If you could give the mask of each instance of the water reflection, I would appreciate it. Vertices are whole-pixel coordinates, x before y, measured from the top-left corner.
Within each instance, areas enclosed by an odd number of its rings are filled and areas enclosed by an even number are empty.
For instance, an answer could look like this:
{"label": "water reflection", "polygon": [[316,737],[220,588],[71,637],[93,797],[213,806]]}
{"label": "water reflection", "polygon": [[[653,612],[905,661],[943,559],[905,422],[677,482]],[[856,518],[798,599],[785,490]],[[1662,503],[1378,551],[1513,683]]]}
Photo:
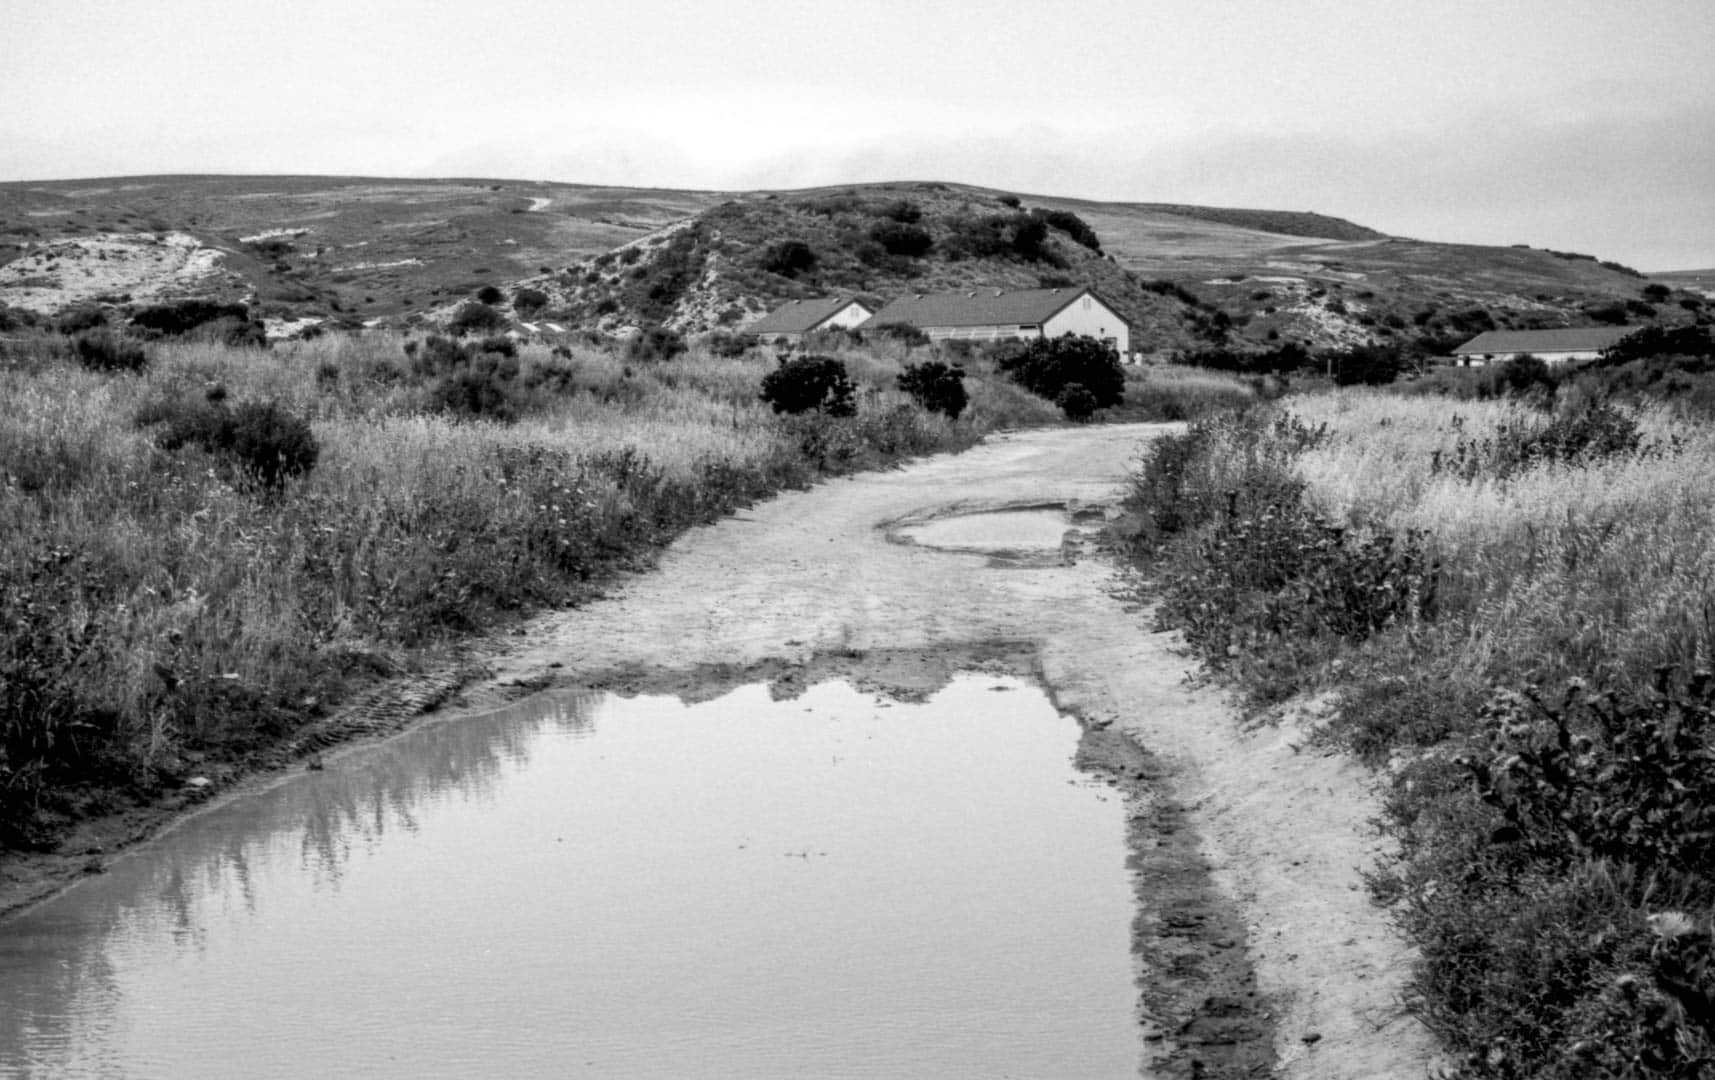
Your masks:
{"label": "water reflection", "polygon": [[198,816],[90,881],[0,927],[0,1074],[34,1076],[563,1075],[575,1067],[599,1076],[992,1075],[1034,1054],[1045,1064],[1018,1075],[1123,1075],[1136,1069],[1122,814],[1069,767],[1077,730],[1037,693],[988,694],[995,678],[961,678],[926,705],[881,704],[841,684],[823,684],[776,703],[766,687],[747,687],[706,704],[546,694],[490,716],[429,726]]}

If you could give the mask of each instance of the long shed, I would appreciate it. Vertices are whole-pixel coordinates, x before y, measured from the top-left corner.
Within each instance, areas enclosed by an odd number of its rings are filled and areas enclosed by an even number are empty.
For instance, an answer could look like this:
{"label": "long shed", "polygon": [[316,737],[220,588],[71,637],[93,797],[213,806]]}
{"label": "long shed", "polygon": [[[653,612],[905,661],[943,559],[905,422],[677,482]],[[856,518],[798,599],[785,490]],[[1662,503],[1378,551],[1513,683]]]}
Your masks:
{"label": "long shed", "polygon": [[1454,349],[1453,354],[1466,364],[1483,364],[1511,359],[1529,354],[1550,364],[1593,358],[1639,328],[1629,326],[1486,331]]}
{"label": "long shed", "polygon": [[768,338],[800,339],[805,334],[820,330],[855,327],[872,316],[871,309],[857,300],[846,297],[823,297],[788,301],[746,328],[746,332]]}
{"label": "long shed", "polygon": [[1009,290],[994,288],[908,295],[889,302],[859,329],[871,329],[888,324],[904,324],[916,327],[935,340],[992,340],[1027,337],[1058,337],[1069,333],[1089,336],[1109,343],[1123,358],[1131,349],[1129,329],[1124,317],[1086,285],[1060,288]]}

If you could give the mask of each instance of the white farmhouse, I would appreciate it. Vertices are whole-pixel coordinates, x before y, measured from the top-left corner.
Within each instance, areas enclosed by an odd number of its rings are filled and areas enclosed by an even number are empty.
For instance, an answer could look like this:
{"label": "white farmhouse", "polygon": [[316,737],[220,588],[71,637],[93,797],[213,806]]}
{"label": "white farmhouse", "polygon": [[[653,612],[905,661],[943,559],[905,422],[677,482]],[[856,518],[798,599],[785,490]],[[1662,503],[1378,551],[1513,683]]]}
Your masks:
{"label": "white farmhouse", "polygon": [[855,299],[839,297],[791,300],[749,326],[745,332],[769,339],[783,337],[794,342],[814,331],[855,327],[871,317],[872,310]]}
{"label": "white farmhouse", "polygon": [[1530,355],[1549,363],[1594,359],[1603,351],[1638,329],[1630,326],[1569,328],[1538,330],[1498,330],[1484,332],[1452,351],[1464,365],[1477,365],[1508,360],[1523,355]]}
{"label": "white farmhouse", "polygon": [[991,340],[1032,337],[1056,337],[1068,334],[1084,335],[1105,341],[1123,357],[1130,353],[1129,326],[1121,315],[1087,286],[1079,287],[1019,290],[986,289],[910,295],[889,302],[859,329],[874,329],[885,324],[906,324],[918,328],[935,340]]}

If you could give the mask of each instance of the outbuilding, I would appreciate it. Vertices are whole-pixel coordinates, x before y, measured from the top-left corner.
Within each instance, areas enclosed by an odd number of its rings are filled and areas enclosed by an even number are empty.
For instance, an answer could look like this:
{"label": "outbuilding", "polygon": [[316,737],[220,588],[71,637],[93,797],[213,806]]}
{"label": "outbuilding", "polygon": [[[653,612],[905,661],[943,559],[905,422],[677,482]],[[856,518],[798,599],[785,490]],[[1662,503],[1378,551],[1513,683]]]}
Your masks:
{"label": "outbuilding", "polygon": [[1509,360],[1527,354],[1550,363],[1595,359],[1603,351],[1638,329],[1630,326],[1567,328],[1536,330],[1497,330],[1484,332],[1452,351],[1464,365],[1478,365]]}
{"label": "outbuilding", "polygon": [[1059,288],[1008,290],[995,288],[909,295],[891,301],[859,328],[866,330],[889,324],[903,324],[915,327],[935,340],[993,340],[1078,334],[1105,341],[1123,357],[1130,352],[1129,326],[1122,316],[1088,286]]}
{"label": "outbuilding", "polygon": [[810,332],[855,327],[871,317],[874,312],[860,301],[846,297],[824,297],[788,301],[746,328],[745,332],[769,339],[782,337],[795,342]]}

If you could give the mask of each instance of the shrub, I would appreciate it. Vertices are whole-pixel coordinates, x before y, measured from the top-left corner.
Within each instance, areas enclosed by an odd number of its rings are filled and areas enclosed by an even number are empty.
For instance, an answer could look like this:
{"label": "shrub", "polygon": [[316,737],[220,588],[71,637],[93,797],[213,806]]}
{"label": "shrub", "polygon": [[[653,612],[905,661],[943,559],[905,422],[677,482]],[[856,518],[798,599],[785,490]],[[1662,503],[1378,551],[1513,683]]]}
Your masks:
{"label": "shrub", "polygon": [[1581,309],[1588,318],[1600,323],[1615,325],[1624,325],[1628,319],[1628,311],[1625,302],[1616,300],[1609,302],[1588,304]]}
{"label": "shrub", "polygon": [[483,303],[467,302],[458,309],[448,323],[448,331],[456,335],[461,335],[473,333],[492,333],[505,329],[507,322],[505,317],[498,309]]}
{"label": "shrub", "polygon": [[668,360],[687,351],[687,345],[682,335],[675,331],[659,326],[655,326],[639,331],[628,340],[625,353],[626,360],[636,362],[655,362]]}
{"label": "shrub", "polygon": [[[1014,380],[1039,397],[1059,403],[1063,391],[1071,384],[1078,383],[1094,402],[1090,410],[1118,405],[1123,401],[1125,388],[1124,372],[1116,352],[1101,341],[1080,334],[1030,340],[1021,353],[997,360],[1000,368]],[[1081,396],[1074,401],[1081,408]]]}
{"label": "shrub", "polygon": [[1065,233],[1079,244],[1095,252],[1101,252],[1101,243],[1093,228],[1071,211],[1058,210],[1036,209],[1030,213],[1049,226]]}
{"label": "shrub", "polygon": [[278,490],[287,480],[311,471],[319,459],[319,446],[307,419],[291,414],[276,403],[248,401],[230,409],[220,400],[195,403],[167,404],[142,411],[137,422],[145,425],[165,420],[166,426],[156,439],[162,449],[171,451],[193,444],[232,463],[248,479],[266,489]]}
{"label": "shrub", "polygon": [[900,199],[881,205],[877,215],[902,224],[913,225],[919,222],[922,217],[922,210],[917,204],[905,199]]}
{"label": "shrub", "polygon": [[919,257],[927,253],[933,246],[932,236],[920,227],[890,220],[878,221],[870,230],[869,236],[889,254],[906,257]]}
{"label": "shrub", "polygon": [[513,307],[522,313],[532,313],[538,311],[547,305],[550,299],[547,293],[539,289],[528,287],[522,287],[515,290],[513,296]]}
{"label": "shrub", "polygon": [[80,304],[68,308],[60,313],[54,322],[58,332],[64,335],[71,335],[105,326],[108,322],[108,316],[105,309],[95,304]]}
{"label": "shrub", "polygon": [[1021,207],[1021,200],[1019,196],[1011,194],[1004,194],[997,197],[996,201],[1002,205],[1014,209]]}
{"label": "shrub", "polygon": [[1094,414],[1097,407],[1095,395],[1080,383],[1073,382],[1065,385],[1054,399],[1056,404],[1063,412],[1067,418],[1076,422],[1087,422]]}
{"label": "shrub", "polygon": [[823,355],[807,355],[782,361],[778,367],[763,378],[760,397],[773,408],[774,412],[796,415],[815,410],[831,418],[855,415],[855,388],[842,361]]}
{"label": "shrub", "polygon": [[898,342],[908,347],[918,347],[928,345],[931,339],[927,333],[912,324],[900,322],[887,322],[870,328],[870,332],[882,338]]}
{"label": "shrub", "polygon": [[139,372],[148,367],[150,357],[142,345],[122,335],[106,330],[82,334],[74,340],[74,349],[81,364],[92,371],[107,372]]}
{"label": "shrub", "polygon": [[942,413],[951,419],[957,419],[968,404],[968,396],[963,382],[964,372],[961,368],[938,361],[928,361],[923,363],[906,365],[897,381],[899,389],[909,395],[925,411]]}
{"label": "shrub", "polygon": [[134,314],[131,321],[135,325],[166,336],[183,335],[208,323],[230,318],[240,323],[249,323],[249,310],[243,304],[226,304],[204,299],[187,299],[170,303],[146,307]]}
{"label": "shrub", "polygon": [[735,358],[743,355],[756,345],[756,337],[752,335],[722,331],[714,331],[705,338],[705,346],[711,355],[725,359]]}
{"label": "shrub", "polygon": [[1649,359],[1660,356],[1682,356],[1706,360],[1715,359],[1715,339],[1706,327],[1692,326],[1673,328],[1652,326],[1642,328],[1626,336],[1602,352],[1598,362],[1599,367],[1618,366],[1632,361]]}
{"label": "shrub", "polygon": [[819,258],[811,247],[802,240],[790,239],[775,242],[765,249],[759,261],[759,268],[786,278],[795,278],[800,274],[814,269],[819,264]]}
{"label": "shrub", "polygon": [[974,216],[955,217],[949,221],[951,233],[943,247],[949,258],[1008,258],[1026,262],[1041,262],[1061,266],[1061,262],[1046,245],[1048,226],[1042,219],[1023,212],[1014,212]]}
{"label": "shrub", "polygon": [[485,284],[475,291],[475,299],[480,303],[486,305],[496,305],[504,299],[502,292],[495,286],[491,284]]}
{"label": "shrub", "polygon": [[1407,361],[1398,345],[1375,344],[1356,346],[1347,350],[1330,354],[1336,384],[1341,386],[1364,385],[1380,385],[1393,382],[1406,369]]}

